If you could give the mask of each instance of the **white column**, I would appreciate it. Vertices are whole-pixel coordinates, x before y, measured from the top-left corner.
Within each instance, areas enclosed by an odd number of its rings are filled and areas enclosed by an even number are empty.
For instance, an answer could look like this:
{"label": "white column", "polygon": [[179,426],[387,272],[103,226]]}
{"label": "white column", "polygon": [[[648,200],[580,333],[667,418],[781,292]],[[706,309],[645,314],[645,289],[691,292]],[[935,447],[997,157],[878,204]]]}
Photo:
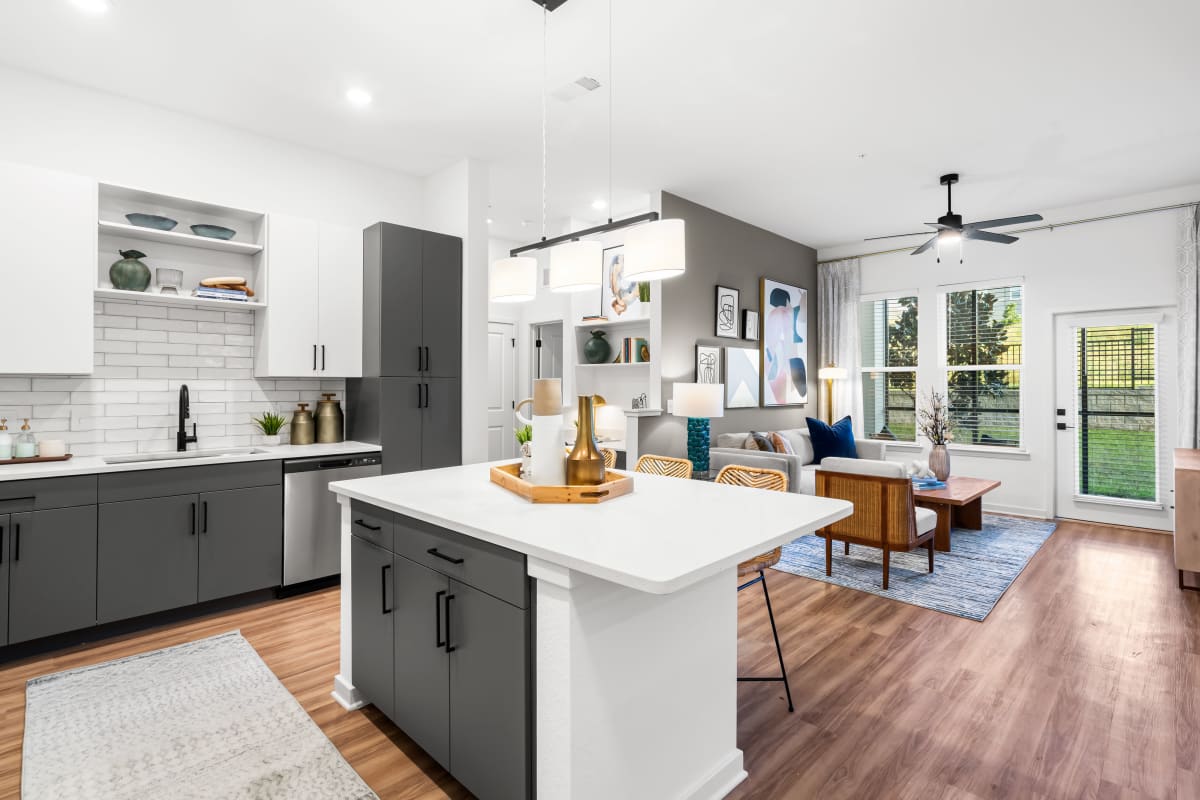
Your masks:
{"label": "white column", "polygon": [[365,705],[365,701],[353,684],[352,649],[352,609],[351,598],[352,594],[351,545],[351,499],[338,494],[337,498],[341,508],[341,533],[340,538],[341,560],[340,617],[340,658],[339,673],[335,676],[334,689],[331,694],[338,703],[348,710],[355,710]]}

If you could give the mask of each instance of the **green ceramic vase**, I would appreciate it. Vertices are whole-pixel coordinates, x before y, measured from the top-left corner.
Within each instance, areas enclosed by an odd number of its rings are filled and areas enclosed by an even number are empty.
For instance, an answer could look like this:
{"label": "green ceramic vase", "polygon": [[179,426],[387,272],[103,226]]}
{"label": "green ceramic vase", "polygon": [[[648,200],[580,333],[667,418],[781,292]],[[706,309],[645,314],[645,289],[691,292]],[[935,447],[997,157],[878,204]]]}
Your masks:
{"label": "green ceramic vase", "polygon": [[584,344],[583,351],[585,360],[590,364],[599,364],[608,362],[612,352],[610,344],[605,337],[606,331],[596,330],[591,332],[591,338]]}
{"label": "green ceramic vase", "polygon": [[136,250],[121,250],[122,259],[112,264],[109,271],[110,281],[115,289],[142,292],[146,290],[151,280],[150,268],[138,259],[147,257],[144,253]]}

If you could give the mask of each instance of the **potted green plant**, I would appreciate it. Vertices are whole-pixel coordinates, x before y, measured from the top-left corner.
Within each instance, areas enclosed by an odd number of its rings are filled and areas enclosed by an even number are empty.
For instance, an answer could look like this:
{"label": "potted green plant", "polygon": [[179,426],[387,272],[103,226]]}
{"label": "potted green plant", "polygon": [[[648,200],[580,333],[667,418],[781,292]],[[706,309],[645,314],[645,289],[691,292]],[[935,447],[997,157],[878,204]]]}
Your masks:
{"label": "potted green plant", "polygon": [[532,425],[526,425],[516,429],[514,434],[519,447],[519,452],[521,456],[521,473],[524,477],[530,470],[531,464],[531,443],[533,434]]}
{"label": "potted green plant", "polygon": [[276,413],[272,410],[268,410],[259,417],[253,419],[254,424],[258,427],[263,436],[263,444],[271,446],[280,445],[280,432],[286,420],[284,416]]}

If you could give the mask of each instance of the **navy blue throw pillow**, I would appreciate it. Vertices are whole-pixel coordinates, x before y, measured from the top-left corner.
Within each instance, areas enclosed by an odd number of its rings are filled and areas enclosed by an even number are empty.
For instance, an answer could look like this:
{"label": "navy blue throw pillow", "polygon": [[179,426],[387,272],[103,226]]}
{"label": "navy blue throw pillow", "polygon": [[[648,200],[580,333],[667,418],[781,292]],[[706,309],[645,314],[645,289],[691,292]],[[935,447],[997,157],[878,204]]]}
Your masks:
{"label": "navy blue throw pillow", "polygon": [[858,458],[852,426],[851,416],[846,416],[831,426],[820,420],[812,418],[805,418],[814,452],[814,463],[819,464],[825,458],[835,457],[848,458]]}

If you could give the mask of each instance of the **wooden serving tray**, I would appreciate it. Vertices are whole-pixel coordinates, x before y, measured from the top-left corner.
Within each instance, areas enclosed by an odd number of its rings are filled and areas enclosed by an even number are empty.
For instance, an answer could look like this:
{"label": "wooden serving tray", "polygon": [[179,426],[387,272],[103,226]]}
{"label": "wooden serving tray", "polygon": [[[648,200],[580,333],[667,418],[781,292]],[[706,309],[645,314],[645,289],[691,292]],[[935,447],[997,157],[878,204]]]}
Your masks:
{"label": "wooden serving tray", "polygon": [[631,493],[634,487],[633,477],[613,470],[606,470],[604,483],[593,486],[536,486],[520,477],[520,462],[495,466],[490,469],[490,481],[536,504],[595,504]]}
{"label": "wooden serving tray", "polygon": [[74,455],[69,453],[63,456],[49,457],[32,457],[22,458],[0,459],[0,466],[7,465],[65,461],[72,458]]}

